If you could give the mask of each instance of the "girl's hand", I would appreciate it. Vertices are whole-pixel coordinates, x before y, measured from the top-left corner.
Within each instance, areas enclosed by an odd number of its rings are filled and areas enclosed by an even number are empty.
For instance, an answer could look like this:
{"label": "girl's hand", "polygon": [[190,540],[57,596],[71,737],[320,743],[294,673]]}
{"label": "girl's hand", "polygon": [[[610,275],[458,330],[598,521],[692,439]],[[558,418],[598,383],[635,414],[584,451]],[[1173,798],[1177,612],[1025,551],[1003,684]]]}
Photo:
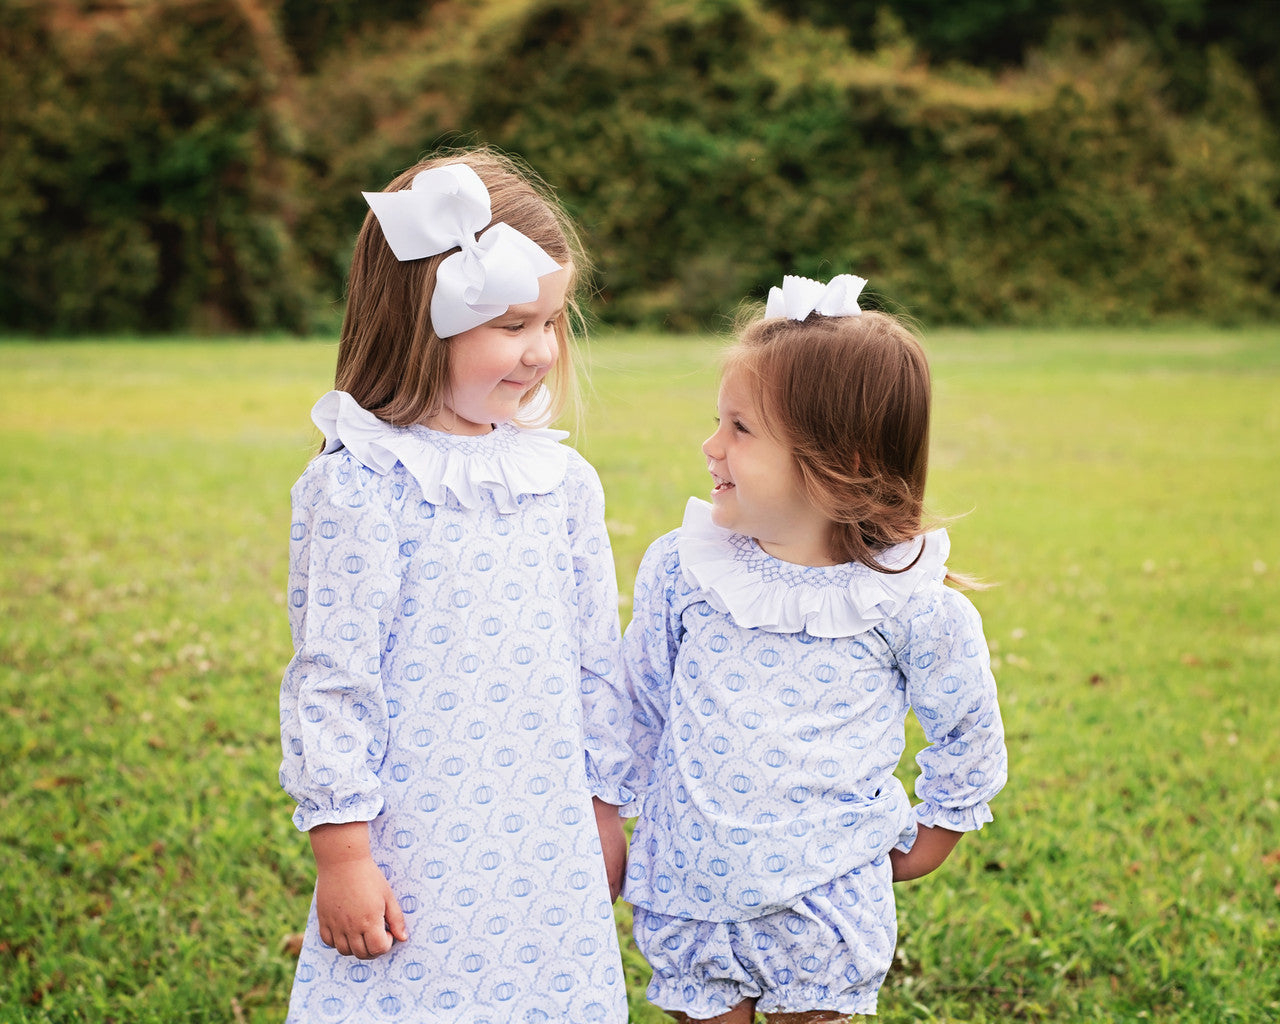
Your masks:
{"label": "girl's hand", "polygon": [[347,824],[318,826],[310,831],[310,836],[317,865],[316,905],[321,939],[341,954],[371,960],[390,951],[394,941],[407,941],[408,933],[403,914],[387,881],[373,859],[369,849],[367,824],[362,821]]}
{"label": "girl's hand", "polygon": [[622,890],[625,874],[628,845],[626,836],[617,806],[608,804],[598,798],[593,798],[593,805],[605,863],[612,901],[616,901]]}
{"label": "girl's hand", "polygon": [[931,872],[943,863],[964,834],[940,827],[920,826],[916,840],[911,850],[905,853],[895,849],[890,851],[894,882],[909,880],[923,876]]}

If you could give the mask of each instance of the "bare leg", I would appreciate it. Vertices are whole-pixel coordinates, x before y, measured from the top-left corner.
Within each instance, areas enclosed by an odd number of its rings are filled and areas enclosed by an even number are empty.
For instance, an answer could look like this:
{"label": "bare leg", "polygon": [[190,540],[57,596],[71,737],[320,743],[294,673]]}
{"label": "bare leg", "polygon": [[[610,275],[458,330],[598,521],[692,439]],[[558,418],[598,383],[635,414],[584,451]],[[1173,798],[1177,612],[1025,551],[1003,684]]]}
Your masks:
{"label": "bare leg", "polygon": [[709,1019],[701,1019],[691,1018],[681,1012],[667,1011],[680,1024],[753,1024],[755,1000],[749,999],[738,1004],[725,1013]]}
{"label": "bare leg", "polygon": [[767,1015],[768,1024],[838,1024],[849,1020],[849,1016],[835,1011],[811,1011],[802,1013],[777,1012]]}

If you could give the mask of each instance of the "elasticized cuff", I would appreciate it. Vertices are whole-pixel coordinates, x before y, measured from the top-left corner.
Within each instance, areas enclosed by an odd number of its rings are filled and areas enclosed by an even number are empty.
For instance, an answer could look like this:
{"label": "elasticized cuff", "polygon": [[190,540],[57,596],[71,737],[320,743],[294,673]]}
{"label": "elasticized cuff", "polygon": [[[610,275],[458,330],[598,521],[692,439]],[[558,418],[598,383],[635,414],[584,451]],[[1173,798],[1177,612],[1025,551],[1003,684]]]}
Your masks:
{"label": "elasticized cuff", "polygon": [[603,778],[589,752],[586,757],[586,769],[588,788],[593,796],[608,804],[624,808],[622,812],[623,816],[633,816],[639,811],[627,809],[635,806],[637,802],[635,793],[625,786],[619,777],[619,773],[614,772],[610,778]]}
{"label": "elasticized cuff", "polygon": [[637,818],[642,814],[643,802],[638,796],[631,795],[627,790],[622,791],[630,797],[628,801],[619,806],[619,813],[621,817],[628,818]]}
{"label": "elasticized cuff", "polygon": [[307,832],[317,826],[324,824],[344,824],[360,821],[370,822],[381,813],[385,801],[379,796],[353,799],[348,806],[341,807],[323,806],[307,806],[299,805],[291,818],[299,831]]}
{"label": "elasticized cuff", "polygon": [[993,820],[988,804],[984,802],[971,807],[959,808],[951,808],[929,803],[920,803],[914,809],[918,825],[934,827],[940,827],[959,832],[966,832],[981,829],[984,824]]}
{"label": "elasticized cuff", "polygon": [[601,784],[589,779],[589,788],[593,797],[598,798],[603,802],[618,807],[620,815],[624,817],[634,817],[639,813],[638,804],[635,794],[624,786],[618,785]]}

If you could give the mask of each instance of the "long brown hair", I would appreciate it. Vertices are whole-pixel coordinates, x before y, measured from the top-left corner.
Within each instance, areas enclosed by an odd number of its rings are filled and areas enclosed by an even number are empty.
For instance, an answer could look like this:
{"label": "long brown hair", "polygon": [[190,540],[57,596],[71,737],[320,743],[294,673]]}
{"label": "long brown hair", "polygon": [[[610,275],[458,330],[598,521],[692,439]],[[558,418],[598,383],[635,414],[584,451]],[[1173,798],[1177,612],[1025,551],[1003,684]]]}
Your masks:
{"label": "long brown hair", "polygon": [[[457,248],[433,257],[401,262],[391,252],[376,218],[369,211],[357,237],[348,284],[348,296],[335,373],[335,388],[350,393],[361,406],[391,424],[405,425],[424,421],[440,412],[447,393],[451,347],[433,331],[429,313],[438,265]],[[537,243],[550,257],[571,271],[565,314],[557,321],[558,357],[548,379],[552,418],[574,403],[577,389],[571,347],[575,323],[581,323],[580,289],[590,269],[574,225],[541,178],[509,156],[488,148],[441,152],[396,176],[384,191],[406,189],[421,170],[452,163],[466,163],[479,177],[490,193],[492,223],[505,222]]]}
{"label": "long brown hair", "polygon": [[877,559],[887,548],[921,535],[927,470],[931,391],[928,361],[918,340],[902,321],[887,313],[867,311],[856,317],[827,317],[814,313],[802,322],[779,318],[757,320],[747,325],[728,354],[724,374],[744,374],[757,400],[763,426],[793,453],[807,497],[831,521],[830,554],[838,562],[858,561],[880,571],[888,571]]}

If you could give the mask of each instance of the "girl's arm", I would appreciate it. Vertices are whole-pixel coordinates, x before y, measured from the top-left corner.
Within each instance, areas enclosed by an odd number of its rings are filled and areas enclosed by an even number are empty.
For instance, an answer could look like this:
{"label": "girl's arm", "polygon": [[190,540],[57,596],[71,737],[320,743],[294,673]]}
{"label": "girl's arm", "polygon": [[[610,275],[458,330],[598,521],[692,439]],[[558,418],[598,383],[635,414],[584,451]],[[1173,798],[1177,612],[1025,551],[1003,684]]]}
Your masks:
{"label": "girl's arm", "polygon": [[621,893],[625,876],[628,847],[628,843],[619,812],[619,807],[605,802],[596,796],[593,800],[597,829],[599,833],[609,886],[612,900],[616,901]]}
{"label": "girl's arm", "polygon": [[1007,757],[1003,727],[987,647],[978,613],[965,596],[950,588],[940,585],[918,594],[898,618],[891,644],[906,682],[906,695],[929,744],[916,757],[921,770],[914,789],[922,802],[914,808],[924,849],[910,851],[902,861],[895,858],[895,877],[917,877],[937,867],[955,847],[955,839],[946,844],[947,832],[955,834],[978,829],[992,818],[988,802],[1002,789],[1007,777]]}
{"label": "girl's arm", "polygon": [[620,662],[620,637],[616,575],[604,514],[604,494],[597,475],[584,459],[570,457],[567,490],[572,504],[568,526],[574,569],[581,666],[579,683],[583,720],[585,766],[611,899],[619,898],[625,873],[628,845],[618,807],[634,802],[631,791],[624,784],[632,763],[628,742],[631,714]]}
{"label": "girl's arm", "polygon": [[378,770],[386,754],[390,714],[380,669],[401,582],[399,547],[386,479],[361,470],[346,456],[337,454],[314,460],[293,490],[288,597],[294,656],[284,672],[280,693],[281,758],[280,784],[298,803],[293,822],[304,833],[322,824],[371,821],[384,807]]}
{"label": "girl's arm", "polygon": [[623,656],[632,706],[631,744],[635,760],[627,783],[637,792],[643,792],[651,784],[653,770],[659,759],[661,742],[669,707],[671,685],[677,657],[684,633],[680,615],[682,604],[679,561],[675,534],[667,534],[650,545],[643,558],[635,580],[632,618],[623,638]]}
{"label": "girl's arm", "polygon": [[633,797],[624,784],[632,760],[627,741],[630,730],[630,707],[620,662],[620,637],[616,575],[605,519],[604,494],[596,473],[585,460],[571,450],[565,488],[568,500],[568,538],[572,555],[580,664],[579,688],[582,710],[585,768],[592,796],[615,807],[628,803]]}
{"label": "girl's arm", "polygon": [[370,960],[392,949],[393,940],[406,941],[408,934],[404,917],[387,881],[374,861],[370,849],[367,822],[316,825],[309,834],[317,869],[316,904],[321,939],[342,954]]}
{"label": "girl's arm", "polygon": [[936,826],[920,826],[915,842],[908,853],[895,848],[890,851],[894,882],[905,881],[921,877],[933,871],[943,863],[962,837],[963,833]]}
{"label": "girl's arm", "polygon": [[381,478],[360,471],[341,455],[315,460],[293,490],[289,586],[290,627],[296,654],[283,675],[280,696],[282,752],[280,783],[298,803],[293,822],[309,835],[317,867],[316,903],[321,939],[345,955],[371,959],[407,936],[403,915],[370,852],[368,822],[379,813],[384,804],[377,769],[386,751],[389,713],[379,668],[388,630],[386,595],[399,591],[398,546]]}

